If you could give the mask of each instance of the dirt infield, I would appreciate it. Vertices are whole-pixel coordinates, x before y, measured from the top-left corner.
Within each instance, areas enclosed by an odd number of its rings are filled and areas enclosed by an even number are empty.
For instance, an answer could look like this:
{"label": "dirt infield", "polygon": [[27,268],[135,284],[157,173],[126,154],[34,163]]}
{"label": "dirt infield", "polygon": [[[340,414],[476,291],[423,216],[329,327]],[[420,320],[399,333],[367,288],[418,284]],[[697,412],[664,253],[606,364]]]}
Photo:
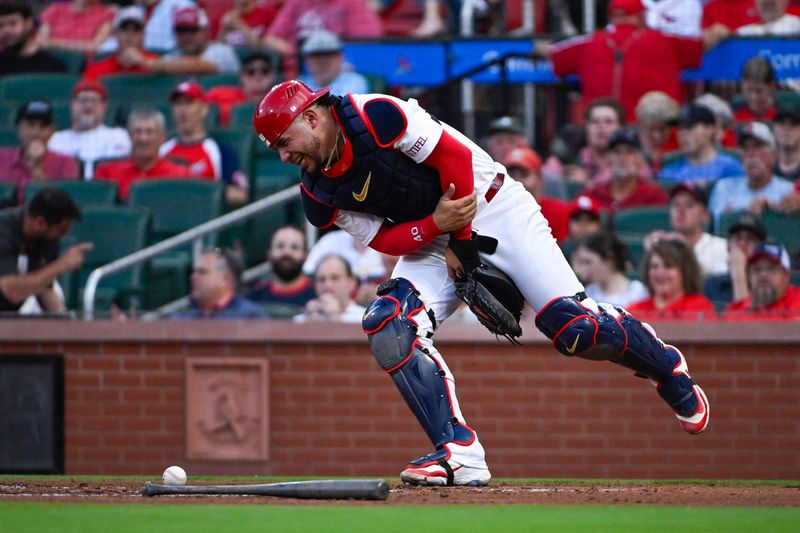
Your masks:
{"label": "dirt infield", "polygon": [[487,487],[410,487],[394,481],[390,482],[390,494],[387,502],[364,502],[296,499],[256,496],[161,496],[150,498],[141,496],[142,482],[126,480],[85,481],[81,480],[5,480],[0,482],[0,501],[14,501],[118,503],[198,503],[308,505],[354,504],[365,505],[512,504],[590,504],[601,505],[634,504],[696,506],[800,506],[800,488],[796,484],[783,486],[706,484],[584,484],[576,485],[554,484],[512,484],[494,483]]}

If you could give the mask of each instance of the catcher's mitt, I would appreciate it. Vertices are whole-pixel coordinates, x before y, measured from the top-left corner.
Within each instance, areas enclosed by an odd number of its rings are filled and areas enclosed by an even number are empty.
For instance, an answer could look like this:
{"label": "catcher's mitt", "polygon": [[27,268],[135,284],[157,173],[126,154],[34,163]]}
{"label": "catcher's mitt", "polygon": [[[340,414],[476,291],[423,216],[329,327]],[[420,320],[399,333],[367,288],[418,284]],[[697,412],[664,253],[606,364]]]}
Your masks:
{"label": "catcher's mitt", "polygon": [[464,301],[482,324],[492,333],[506,337],[511,343],[520,344],[515,339],[523,334],[519,322],[524,304],[524,299],[518,288],[508,276],[497,268],[485,264],[481,264],[470,272],[455,281],[457,296]]}

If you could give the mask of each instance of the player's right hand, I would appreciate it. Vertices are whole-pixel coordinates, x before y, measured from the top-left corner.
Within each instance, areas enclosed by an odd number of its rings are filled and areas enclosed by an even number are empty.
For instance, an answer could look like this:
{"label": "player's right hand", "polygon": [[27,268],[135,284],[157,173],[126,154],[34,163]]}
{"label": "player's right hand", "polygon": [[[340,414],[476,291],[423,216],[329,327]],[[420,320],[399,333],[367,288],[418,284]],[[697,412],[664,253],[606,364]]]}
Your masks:
{"label": "player's right hand", "polygon": [[84,242],[72,246],[66,250],[59,259],[59,260],[66,271],[70,271],[79,268],[83,265],[85,258],[84,254],[93,249],[94,245],[90,242]]}
{"label": "player's right hand", "polygon": [[455,186],[451,183],[440,199],[433,214],[433,221],[442,233],[448,233],[463,228],[473,220],[477,211],[477,196],[474,191],[468,195],[454,200]]}

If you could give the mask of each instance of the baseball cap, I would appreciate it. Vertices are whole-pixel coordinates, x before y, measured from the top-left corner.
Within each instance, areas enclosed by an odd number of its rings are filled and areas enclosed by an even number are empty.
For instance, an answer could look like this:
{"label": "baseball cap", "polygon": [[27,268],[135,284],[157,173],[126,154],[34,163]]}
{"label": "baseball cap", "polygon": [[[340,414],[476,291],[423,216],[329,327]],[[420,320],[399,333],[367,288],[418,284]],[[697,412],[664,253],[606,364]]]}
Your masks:
{"label": "baseball cap", "polygon": [[681,127],[691,127],[699,124],[714,125],[716,121],[713,112],[707,106],[695,103],[686,105],[682,108],[677,116],[674,120],[674,125],[677,125]]}
{"label": "baseball cap", "polygon": [[522,168],[526,170],[535,170],[537,171],[541,169],[541,159],[535,151],[527,147],[519,147],[510,151],[503,164],[507,168]]}
{"label": "baseball cap", "polygon": [[132,22],[138,23],[139,27],[143,27],[145,23],[145,17],[144,12],[140,6],[129,6],[119,10],[114,21],[113,29],[117,29],[125,23]]}
{"label": "baseball cap", "polygon": [[744,212],[736,221],[734,224],[729,227],[728,234],[729,236],[741,230],[748,230],[754,233],[762,241],[766,239],[766,229],[760,217],[750,212]]}
{"label": "baseball cap", "polygon": [[748,258],[748,265],[760,259],[765,258],[776,264],[782,266],[785,270],[790,271],[791,269],[791,264],[789,254],[786,248],[779,243],[771,242],[765,242],[755,247],[753,251]]}
{"label": "baseball cap", "polygon": [[778,101],[777,106],[776,115],[774,120],[777,122],[786,119],[790,120],[796,124],[800,124],[800,102],[794,101]]}
{"label": "baseball cap", "polygon": [[614,11],[621,11],[628,15],[634,15],[644,11],[644,7],[641,0],[610,0],[608,7],[608,12],[611,13]]}
{"label": "baseball cap", "polygon": [[195,81],[188,80],[179,84],[170,94],[170,101],[172,102],[181,97],[186,97],[193,100],[204,100],[205,96],[201,86]]}
{"label": "baseball cap", "polygon": [[79,80],[73,88],[70,96],[73,98],[79,93],[85,91],[92,91],[101,95],[105,101],[107,98],[107,91],[104,85],[99,80],[91,79],[84,79]]}
{"label": "baseball cap", "polygon": [[49,102],[42,100],[32,100],[34,101],[29,101],[22,105],[18,110],[15,123],[18,124],[22,120],[39,120],[48,125],[53,123],[53,113],[51,104]]}
{"label": "baseball cap", "polygon": [[639,150],[641,147],[637,132],[631,129],[625,128],[620,128],[612,134],[609,140],[608,149],[610,150],[621,144],[625,144]]}
{"label": "baseball cap", "polygon": [[489,134],[504,132],[519,134],[523,134],[523,130],[521,121],[518,117],[506,116],[501,116],[491,121],[489,125]]}
{"label": "baseball cap", "polygon": [[253,50],[243,57],[241,63],[243,67],[254,61],[262,61],[266,63],[271,69],[273,64],[273,58],[270,54],[265,51],[261,50]]}
{"label": "baseball cap", "polygon": [[685,181],[672,186],[669,196],[670,200],[681,192],[685,192],[689,194],[699,202],[707,207],[708,199],[706,191],[703,185],[697,182]]}
{"label": "baseball cap", "polygon": [[336,34],[326,30],[317,30],[305,40],[301,48],[301,52],[305,55],[314,54],[323,54],[339,52],[342,48],[342,42]]}
{"label": "baseball cap", "polygon": [[776,147],[776,140],[770,128],[765,123],[754,121],[746,124],[739,129],[737,137],[738,143],[742,144],[745,139],[751,138],[756,140],[761,143],[766,145],[773,149]]}
{"label": "baseball cap", "polygon": [[179,28],[198,29],[207,28],[209,24],[208,18],[204,10],[195,6],[189,6],[176,10],[173,17],[173,28]]}
{"label": "baseball cap", "polygon": [[584,195],[578,195],[573,201],[570,207],[569,217],[567,218],[571,219],[583,213],[587,213],[598,219],[600,218],[601,208],[599,204],[595,200],[588,196]]}

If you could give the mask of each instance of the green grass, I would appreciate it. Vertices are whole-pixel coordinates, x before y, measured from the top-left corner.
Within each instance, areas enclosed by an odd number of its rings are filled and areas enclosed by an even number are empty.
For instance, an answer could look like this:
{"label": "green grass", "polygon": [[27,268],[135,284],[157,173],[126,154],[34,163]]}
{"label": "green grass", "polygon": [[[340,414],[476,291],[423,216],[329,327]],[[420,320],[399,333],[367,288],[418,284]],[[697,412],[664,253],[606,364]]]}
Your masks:
{"label": "green grass", "polygon": [[111,531],[115,533],[160,531],[197,533],[207,531],[322,531],[439,532],[456,531],[460,532],[553,531],[564,532],[607,531],[616,533],[630,531],[681,531],[702,532],[767,531],[771,532],[797,531],[800,520],[800,508],[705,508],[642,506],[536,506],[527,505],[395,507],[379,504],[367,506],[292,506],[161,504],[89,504],[2,502],[0,506],[0,531],[19,532],[80,532]]}

